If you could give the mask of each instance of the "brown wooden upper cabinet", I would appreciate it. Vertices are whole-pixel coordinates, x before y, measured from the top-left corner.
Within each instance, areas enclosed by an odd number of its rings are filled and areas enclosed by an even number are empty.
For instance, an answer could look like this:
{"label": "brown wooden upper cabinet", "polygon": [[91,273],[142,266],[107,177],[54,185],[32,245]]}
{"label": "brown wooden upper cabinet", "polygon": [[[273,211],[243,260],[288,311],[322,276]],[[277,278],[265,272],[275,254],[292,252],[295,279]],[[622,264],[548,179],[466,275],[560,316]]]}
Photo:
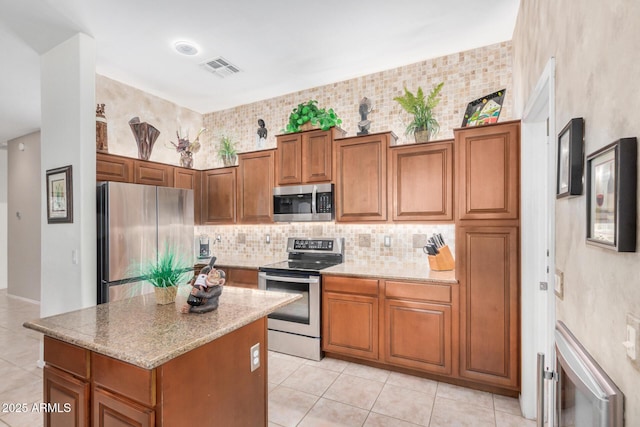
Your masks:
{"label": "brown wooden upper cabinet", "polygon": [[486,126],[458,129],[454,130],[457,155],[456,172],[458,200],[458,219],[464,220],[487,219],[496,220],[517,219],[519,215],[519,155],[520,121],[512,121]]}
{"label": "brown wooden upper cabinet", "polygon": [[239,162],[237,181],[237,209],[238,221],[242,223],[269,223],[273,221],[273,188],[275,180],[275,150],[264,150],[261,151],[245,153],[238,156]]}
{"label": "brown wooden upper cabinet", "polygon": [[436,143],[403,145],[390,147],[390,208],[393,221],[433,221],[444,222],[453,220],[453,139]]}
{"label": "brown wooden upper cabinet", "polygon": [[101,153],[96,153],[96,181],[103,181],[128,182],[133,182],[133,165],[134,159],[130,158],[124,157]]}
{"label": "brown wooden upper cabinet", "polygon": [[202,194],[202,224],[208,225],[221,224],[232,224],[236,222],[236,202],[237,172],[238,167],[223,168],[208,170],[202,172],[203,189]]}
{"label": "brown wooden upper cabinet", "polygon": [[169,187],[173,187],[174,173],[174,166],[158,163],[139,160],[134,160],[134,183]]}
{"label": "brown wooden upper cabinet", "polygon": [[198,225],[202,223],[201,214],[201,207],[202,193],[201,188],[202,172],[197,170],[176,167],[174,170],[174,176],[173,183],[175,188],[190,189],[194,190],[194,224]]}
{"label": "brown wooden upper cabinet", "polygon": [[277,135],[276,165],[276,185],[284,185],[323,182],[330,182],[332,178],[332,148],[334,139],[344,135],[344,130],[334,127],[327,131],[317,130],[291,134]]}
{"label": "brown wooden upper cabinet", "polygon": [[336,199],[336,221],[349,222],[387,221],[387,148],[397,137],[391,132],[379,133],[336,140],[335,167]]}

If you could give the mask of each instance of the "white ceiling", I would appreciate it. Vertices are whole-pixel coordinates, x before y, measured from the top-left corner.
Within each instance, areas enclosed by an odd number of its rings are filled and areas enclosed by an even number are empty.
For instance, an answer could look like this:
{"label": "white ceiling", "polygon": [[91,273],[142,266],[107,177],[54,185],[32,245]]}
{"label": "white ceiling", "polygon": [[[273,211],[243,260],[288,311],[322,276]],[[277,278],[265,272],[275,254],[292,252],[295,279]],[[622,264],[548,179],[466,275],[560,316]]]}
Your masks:
{"label": "white ceiling", "polygon": [[[370,0],[365,2],[342,0],[325,0],[321,2],[282,0],[261,1],[253,0],[0,0],[0,143],[38,129],[40,125],[39,55],[80,31],[92,36],[96,42],[96,72],[156,95],[201,113],[216,111],[309,88],[511,39],[520,0],[497,0],[483,3],[467,0]],[[239,74],[222,79],[206,71],[200,64],[221,55],[243,71]],[[179,40],[191,41],[200,48],[200,53],[192,57],[179,55],[172,47]]]}

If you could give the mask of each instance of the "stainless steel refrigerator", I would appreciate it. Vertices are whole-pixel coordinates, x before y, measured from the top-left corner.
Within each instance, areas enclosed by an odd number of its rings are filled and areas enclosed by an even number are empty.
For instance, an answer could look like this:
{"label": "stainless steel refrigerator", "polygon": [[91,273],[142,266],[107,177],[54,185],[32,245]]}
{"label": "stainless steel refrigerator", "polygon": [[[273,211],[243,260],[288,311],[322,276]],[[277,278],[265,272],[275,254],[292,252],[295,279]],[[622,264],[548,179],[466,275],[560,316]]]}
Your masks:
{"label": "stainless steel refrigerator", "polygon": [[175,247],[182,258],[190,262],[194,259],[194,196],[192,190],[113,182],[101,182],[97,185],[98,289],[98,304],[152,292],[154,287],[144,281],[140,272],[140,265],[146,262],[157,260],[158,254],[167,245]]}

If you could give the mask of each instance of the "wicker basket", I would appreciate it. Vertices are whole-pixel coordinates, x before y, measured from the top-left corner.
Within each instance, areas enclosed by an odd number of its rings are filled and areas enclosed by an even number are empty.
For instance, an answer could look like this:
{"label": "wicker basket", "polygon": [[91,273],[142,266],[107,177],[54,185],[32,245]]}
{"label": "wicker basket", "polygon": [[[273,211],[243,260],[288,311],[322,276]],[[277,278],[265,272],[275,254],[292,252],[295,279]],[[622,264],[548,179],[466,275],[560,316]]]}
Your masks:
{"label": "wicker basket", "polygon": [[169,287],[155,287],[155,295],[157,304],[164,305],[174,303],[176,299],[177,291],[177,286],[171,286]]}

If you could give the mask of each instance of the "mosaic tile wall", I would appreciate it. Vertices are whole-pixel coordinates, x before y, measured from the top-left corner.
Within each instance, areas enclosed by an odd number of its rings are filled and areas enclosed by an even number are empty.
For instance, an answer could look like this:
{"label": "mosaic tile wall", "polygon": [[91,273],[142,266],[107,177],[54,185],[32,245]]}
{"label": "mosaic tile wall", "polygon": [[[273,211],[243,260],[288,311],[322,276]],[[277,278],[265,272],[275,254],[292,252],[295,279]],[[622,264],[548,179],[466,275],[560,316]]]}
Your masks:
{"label": "mosaic tile wall", "polygon": [[[207,234],[212,243],[217,235],[221,235],[221,242],[212,245],[212,254],[220,258],[247,257],[253,258],[257,257],[286,259],[286,238],[291,237],[345,237],[345,257],[347,261],[360,263],[427,262],[422,247],[433,233],[441,233],[453,253],[455,253],[455,228],[454,224],[430,225],[419,224],[405,225],[388,224],[382,225],[370,225],[339,224],[331,223],[287,223],[268,225],[202,226],[195,226],[195,235]],[[387,234],[391,239],[391,247],[384,247],[384,238]],[[267,233],[270,235],[271,243],[265,243]]]}
{"label": "mosaic tile wall", "polygon": [[333,108],[343,120],[342,128],[347,132],[347,136],[353,136],[358,132],[357,124],[360,119],[358,108],[360,100],[366,96],[372,101],[374,110],[368,117],[372,122],[370,132],[392,131],[399,137],[398,144],[413,142],[403,133],[410,118],[392,98],[402,95],[404,86],[415,92],[420,85],[427,94],[439,82],[444,81],[440,103],[434,111],[442,129],[436,139],[453,138],[453,129],[461,126],[463,115],[468,102],[503,88],[507,89],[500,121],[513,119],[512,84],[512,42],[504,42],[425,61],[345,81],[301,91],[262,101],[204,115],[204,126],[209,130],[204,136],[205,145],[199,156],[205,156],[207,167],[218,167],[223,165],[216,155],[219,138],[222,134],[230,135],[237,143],[240,152],[257,150],[256,135],[258,118],[265,120],[268,133],[266,148],[276,148],[275,135],[282,133],[292,109],[300,103],[315,98],[321,108]]}

